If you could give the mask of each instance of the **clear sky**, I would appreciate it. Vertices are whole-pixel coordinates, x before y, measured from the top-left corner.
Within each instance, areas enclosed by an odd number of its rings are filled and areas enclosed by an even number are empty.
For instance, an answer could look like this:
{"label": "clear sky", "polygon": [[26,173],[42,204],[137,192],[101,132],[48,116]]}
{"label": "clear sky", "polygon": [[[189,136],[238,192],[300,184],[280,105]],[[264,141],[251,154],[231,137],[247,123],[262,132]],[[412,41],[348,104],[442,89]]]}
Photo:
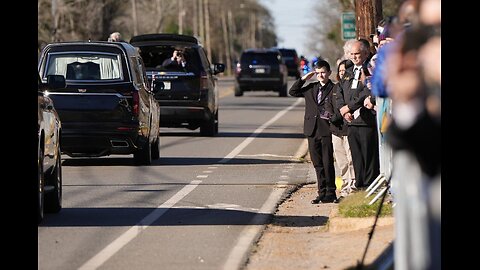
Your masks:
{"label": "clear sky", "polygon": [[310,38],[308,35],[308,29],[311,24],[315,22],[313,19],[313,9],[318,0],[260,0],[260,3],[270,10],[272,16],[276,27],[276,32],[279,40],[278,47],[295,48],[299,56],[303,55],[309,58],[313,57],[313,54],[306,50],[305,42]]}

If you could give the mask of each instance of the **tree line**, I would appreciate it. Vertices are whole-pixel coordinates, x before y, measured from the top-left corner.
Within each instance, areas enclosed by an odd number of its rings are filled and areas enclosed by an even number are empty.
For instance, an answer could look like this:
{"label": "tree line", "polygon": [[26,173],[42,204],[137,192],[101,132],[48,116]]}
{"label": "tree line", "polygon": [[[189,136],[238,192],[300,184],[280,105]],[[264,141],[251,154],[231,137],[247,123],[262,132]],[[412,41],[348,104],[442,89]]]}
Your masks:
{"label": "tree line", "polygon": [[242,50],[248,48],[277,46],[277,40],[274,27],[273,19],[269,11],[256,0],[240,0],[236,1],[214,0],[179,0],[175,1],[167,0],[38,0],[38,33],[39,49],[47,43],[62,41],[89,40],[106,40],[111,32],[119,31],[126,42],[135,35],[151,33],[176,33],[196,36],[206,49],[209,58],[214,62],[221,62],[226,64],[229,73],[233,67],[232,60],[238,59]]}
{"label": "tree line", "polygon": [[[268,47],[277,46],[278,38],[275,31],[274,20],[268,9],[257,0],[173,0],[38,0],[38,46],[39,50],[47,43],[62,41],[89,40],[106,40],[111,32],[117,31],[121,33],[124,40],[128,41],[134,35],[153,33],[175,33],[192,35],[198,38],[205,48],[209,58],[213,62],[221,62],[226,64],[226,75],[230,74],[233,69],[234,61],[238,59],[243,50],[249,48]],[[325,55],[330,61],[339,57],[343,54],[342,47],[340,19],[341,11],[354,10],[354,0],[321,0],[313,8],[316,15],[312,21],[312,28],[311,33],[305,41],[310,52],[320,56]],[[393,8],[402,0],[384,0],[384,13],[394,13]],[[277,18],[277,20],[290,20],[303,14],[293,14],[288,18]]]}

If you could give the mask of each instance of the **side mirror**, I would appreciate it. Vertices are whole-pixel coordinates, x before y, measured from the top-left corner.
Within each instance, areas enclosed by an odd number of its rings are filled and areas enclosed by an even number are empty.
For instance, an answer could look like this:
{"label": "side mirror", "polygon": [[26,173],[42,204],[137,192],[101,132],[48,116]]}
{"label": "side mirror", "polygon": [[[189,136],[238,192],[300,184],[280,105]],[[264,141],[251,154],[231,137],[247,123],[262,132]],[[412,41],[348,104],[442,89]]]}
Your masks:
{"label": "side mirror", "polygon": [[62,75],[48,75],[47,78],[47,87],[50,89],[56,89],[65,88],[66,86],[65,77]]}
{"label": "side mirror", "polygon": [[221,63],[214,63],[214,72],[212,73],[216,74],[224,72],[225,68],[225,65]]}
{"label": "side mirror", "polygon": [[165,86],[163,82],[161,81],[156,81],[151,83],[153,83],[153,91],[151,92],[156,93],[159,91],[163,90]]}

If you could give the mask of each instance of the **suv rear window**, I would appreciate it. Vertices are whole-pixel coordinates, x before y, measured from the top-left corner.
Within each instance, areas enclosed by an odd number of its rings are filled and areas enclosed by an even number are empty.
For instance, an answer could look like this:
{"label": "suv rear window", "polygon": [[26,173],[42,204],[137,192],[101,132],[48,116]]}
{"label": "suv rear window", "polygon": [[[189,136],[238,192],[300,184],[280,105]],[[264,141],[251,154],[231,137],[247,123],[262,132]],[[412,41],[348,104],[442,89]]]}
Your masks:
{"label": "suv rear window", "polygon": [[[140,54],[143,59],[145,66],[147,70],[170,71],[177,71],[192,72],[198,74],[202,65],[198,54],[195,48],[189,47],[181,48],[173,46],[163,45],[156,46],[139,46],[140,50]],[[167,59],[172,57],[174,50],[182,50],[186,63],[185,70],[178,70],[167,67],[162,66],[162,63]]]}
{"label": "suv rear window", "polygon": [[278,53],[271,52],[263,53],[255,53],[249,52],[251,53],[245,53],[241,56],[241,60],[240,61],[241,65],[270,65],[274,64],[278,65],[279,61],[281,57]]}
{"label": "suv rear window", "polygon": [[77,53],[50,53],[47,60],[45,77],[48,75],[61,75],[65,76],[66,80],[118,80],[122,78],[119,54],[90,52],[86,53],[79,52]]}

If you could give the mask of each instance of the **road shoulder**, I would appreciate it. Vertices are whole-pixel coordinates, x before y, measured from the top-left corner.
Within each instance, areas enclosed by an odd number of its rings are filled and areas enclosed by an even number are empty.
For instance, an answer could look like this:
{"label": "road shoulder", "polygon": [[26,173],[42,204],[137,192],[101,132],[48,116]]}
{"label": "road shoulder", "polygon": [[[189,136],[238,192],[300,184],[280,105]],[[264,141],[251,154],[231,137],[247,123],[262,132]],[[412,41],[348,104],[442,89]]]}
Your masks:
{"label": "road shoulder", "polygon": [[[327,204],[313,205],[309,203],[316,195],[316,184],[306,184],[295,191],[280,205],[271,222],[266,227],[261,237],[255,246],[244,269],[248,270],[271,269],[344,269],[350,266],[355,266],[361,259],[367,243],[370,228],[338,231],[332,231],[328,229],[329,220],[338,208],[338,204]],[[393,224],[387,224],[376,228],[368,250],[365,263],[371,263],[386,248],[393,239]]]}

